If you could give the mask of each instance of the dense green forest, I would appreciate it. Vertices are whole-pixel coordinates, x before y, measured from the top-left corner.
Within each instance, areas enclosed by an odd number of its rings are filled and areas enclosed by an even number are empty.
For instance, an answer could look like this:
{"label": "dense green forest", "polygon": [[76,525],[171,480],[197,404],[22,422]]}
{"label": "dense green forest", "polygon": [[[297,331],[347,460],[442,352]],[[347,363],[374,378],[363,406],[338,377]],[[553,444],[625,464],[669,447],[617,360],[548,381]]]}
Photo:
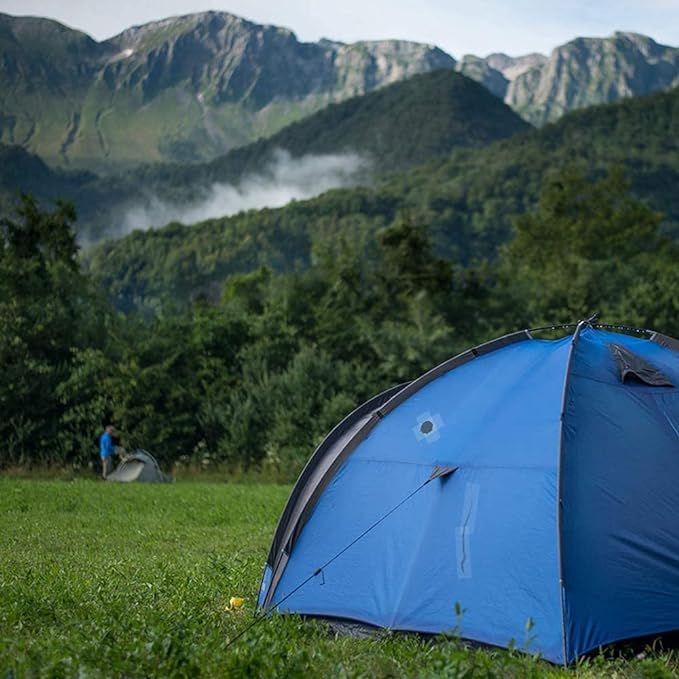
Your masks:
{"label": "dense green forest", "polygon": [[198,202],[208,196],[215,183],[237,183],[246,177],[265,173],[280,151],[286,151],[293,159],[311,155],[355,153],[365,160],[363,171],[355,173],[354,183],[371,183],[373,176],[389,171],[406,169],[435,158],[442,157],[459,147],[478,147],[529,129],[530,125],[478,83],[447,68],[424,74],[330,106],[283,129],[274,136],[240,147],[207,163],[149,163],[103,179],[89,172],[74,172],[50,168],[39,158],[20,147],[0,145],[0,212],[14,200],[19,189],[31,193],[44,205],[54,198],[70,199],[75,203],[79,216],[78,230],[82,238],[91,241],[119,233],[128,208],[148,206],[156,199],[176,205]]}
{"label": "dense green forest", "polygon": [[621,166],[631,181],[633,193],[664,215],[662,230],[677,237],[679,231],[679,88],[666,92],[571,113],[558,122],[476,149],[459,149],[444,158],[386,178],[375,186],[331,191],[313,200],[291,204],[283,208],[248,212],[227,218],[211,220],[191,227],[174,223],[156,231],[136,232],[123,239],[102,244],[86,254],[86,263],[94,278],[105,287],[118,309],[155,312],[168,303],[179,306],[203,296],[216,301],[228,275],[266,266],[274,271],[300,271],[319,261],[330,242],[357,241],[370,253],[376,248],[376,234],[386,227],[397,226],[405,213],[429,232],[436,255],[461,265],[497,257],[499,248],[511,238],[513,218],[534,208],[545,180],[572,166],[592,178],[601,177],[610,167]]}
{"label": "dense green forest", "polygon": [[[508,331],[555,321],[572,321],[598,311],[604,320],[622,321],[679,335],[679,275],[677,243],[662,231],[669,220],[634,196],[621,168],[613,168],[594,181],[579,169],[567,169],[544,180],[538,203],[513,221],[514,239],[497,249],[489,261],[443,257],[431,221],[422,210],[394,208],[394,215],[372,230],[329,224],[336,236],[317,240],[305,267],[259,266],[254,259],[248,271],[227,277],[216,294],[179,306],[163,305],[152,318],[122,313],[111,306],[92,276],[80,269],[74,235],[74,210],[64,203],[45,213],[25,197],[15,217],[0,222],[0,364],[5,378],[0,386],[2,464],[87,464],[96,459],[96,437],[105,421],[115,422],[126,447],[146,446],[166,465],[176,461],[262,470],[279,478],[292,479],[326,431],[365,398],[386,387],[414,378],[427,368],[465,348]],[[148,238],[153,243],[174,232],[171,228]],[[323,200],[349,200],[352,194],[338,194]],[[438,172],[451,171],[444,163]]]}

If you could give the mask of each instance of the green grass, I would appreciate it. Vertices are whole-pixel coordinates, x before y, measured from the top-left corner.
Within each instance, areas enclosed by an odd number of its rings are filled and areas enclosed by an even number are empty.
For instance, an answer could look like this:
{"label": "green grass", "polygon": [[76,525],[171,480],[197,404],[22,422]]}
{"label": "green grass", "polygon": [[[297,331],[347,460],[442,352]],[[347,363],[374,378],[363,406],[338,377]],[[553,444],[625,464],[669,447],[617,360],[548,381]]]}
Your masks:
{"label": "green grass", "polygon": [[[588,677],[679,677],[679,659],[676,654],[648,652],[644,658],[593,658],[565,671],[518,652],[470,650],[454,640],[428,640],[415,636],[384,634],[374,638],[358,639],[332,636],[322,624],[277,616],[261,623],[229,649],[227,640],[251,620],[262,566],[275,525],[290,487],[258,484],[224,484],[186,481],[163,486],[115,485],[92,481],[41,481],[0,478],[0,677],[198,676],[337,677],[526,677],[549,676]],[[231,596],[246,597],[245,609],[235,612],[227,610]]]}

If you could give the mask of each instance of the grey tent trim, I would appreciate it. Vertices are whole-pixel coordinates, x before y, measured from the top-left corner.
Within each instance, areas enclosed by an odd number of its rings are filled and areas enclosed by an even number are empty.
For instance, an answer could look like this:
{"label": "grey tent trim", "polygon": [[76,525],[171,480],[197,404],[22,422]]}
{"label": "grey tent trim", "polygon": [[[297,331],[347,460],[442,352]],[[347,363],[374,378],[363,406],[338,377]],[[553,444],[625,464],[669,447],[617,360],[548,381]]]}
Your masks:
{"label": "grey tent trim", "polygon": [[341,422],[320,445],[303,471],[293,490],[279,522],[266,564],[271,568],[271,581],[262,605],[263,610],[268,609],[286,565],[293,546],[312,512],[320,496],[339,469],[355,449],[368,435],[381,419],[416,392],[442,375],[477,358],[514,343],[534,339],[528,330],[522,330],[495,339],[468,350],[442,363],[412,382],[392,388],[366,402]]}
{"label": "grey tent trim", "polygon": [[673,338],[662,334],[657,332],[652,332],[650,340],[659,344],[665,348],[670,349],[674,351],[679,351],[679,340]]}
{"label": "grey tent trim", "polygon": [[299,517],[295,516],[297,507],[307,505],[310,494],[308,490],[309,486],[315,487],[318,480],[317,470],[323,466],[324,458],[331,456],[332,451],[338,449],[338,443],[353,433],[365,418],[405,387],[409,383],[405,383],[386,390],[364,403],[353,411],[332,430],[319,445],[301,473],[292,491],[282,515],[279,520],[269,554],[267,562],[272,565],[286,537],[286,529],[291,522],[295,522]]}
{"label": "grey tent trim", "polygon": [[278,523],[268,557],[267,562],[278,575],[275,585],[284,570],[288,555],[308,515],[305,510],[314,504],[331,477],[327,474],[329,467],[355,433],[368,421],[374,411],[390,399],[407,385],[406,383],[391,388],[379,394],[358,407],[336,426],[320,444],[304,468],[293,489]]}

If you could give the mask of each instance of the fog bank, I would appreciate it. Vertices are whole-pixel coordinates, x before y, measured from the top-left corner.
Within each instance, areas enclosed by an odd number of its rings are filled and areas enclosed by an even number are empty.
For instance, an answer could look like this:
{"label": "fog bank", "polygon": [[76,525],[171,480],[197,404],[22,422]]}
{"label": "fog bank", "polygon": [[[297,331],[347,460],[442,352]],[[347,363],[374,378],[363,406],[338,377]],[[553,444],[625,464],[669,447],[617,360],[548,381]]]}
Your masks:
{"label": "fog bank", "polygon": [[208,219],[232,215],[245,210],[281,207],[293,200],[309,199],[327,190],[356,184],[358,173],[368,169],[369,163],[367,159],[355,153],[310,155],[294,158],[286,151],[277,149],[271,161],[261,173],[248,175],[236,184],[216,183],[209,188],[206,195],[194,203],[180,205],[149,196],[146,204],[131,207],[126,210],[121,221],[121,236],[135,229],[144,229],[162,226],[173,221],[190,224]]}

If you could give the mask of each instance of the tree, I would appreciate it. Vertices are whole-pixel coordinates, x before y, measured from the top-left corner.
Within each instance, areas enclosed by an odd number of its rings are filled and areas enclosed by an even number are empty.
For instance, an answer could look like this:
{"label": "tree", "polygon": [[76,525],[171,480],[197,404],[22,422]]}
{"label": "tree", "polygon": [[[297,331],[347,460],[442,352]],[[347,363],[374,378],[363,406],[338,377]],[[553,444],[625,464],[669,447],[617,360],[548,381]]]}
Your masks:
{"label": "tree", "polygon": [[400,214],[392,225],[379,232],[377,236],[383,261],[382,271],[388,294],[392,301],[397,297],[407,298],[420,291],[425,291],[434,298],[448,296],[452,288],[452,267],[450,263],[436,256],[433,250],[430,233],[426,226],[416,221],[408,211]]}
{"label": "tree", "polygon": [[662,216],[631,194],[629,183],[620,169],[613,168],[602,178],[593,180],[576,170],[570,169],[561,173],[547,183],[534,210],[514,220],[515,238],[504,250],[500,286],[511,288],[515,303],[531,323],[583,318],[596,311],[618,308],[639,280],[644,280],[653,275],[653,262],[668,256],[672,242],[660,232]]}
{"label": "tree", "polygon": [[73,227],[75,212],[71,205],[59,202],[52,212],[41,212],[33,198],[23,195],[14,219],[0,218],[0,373],[4,376],[0,383],[0,437],[6,448],[7,462],[20,464],[36,458],[46,461],[54,458],[59,417],[62,407],[55,394],[58,384],[67,375],[73,348],[83,344],[89,333],[88,316],[92,310],[91,293],[86,280],[80,271]]}

